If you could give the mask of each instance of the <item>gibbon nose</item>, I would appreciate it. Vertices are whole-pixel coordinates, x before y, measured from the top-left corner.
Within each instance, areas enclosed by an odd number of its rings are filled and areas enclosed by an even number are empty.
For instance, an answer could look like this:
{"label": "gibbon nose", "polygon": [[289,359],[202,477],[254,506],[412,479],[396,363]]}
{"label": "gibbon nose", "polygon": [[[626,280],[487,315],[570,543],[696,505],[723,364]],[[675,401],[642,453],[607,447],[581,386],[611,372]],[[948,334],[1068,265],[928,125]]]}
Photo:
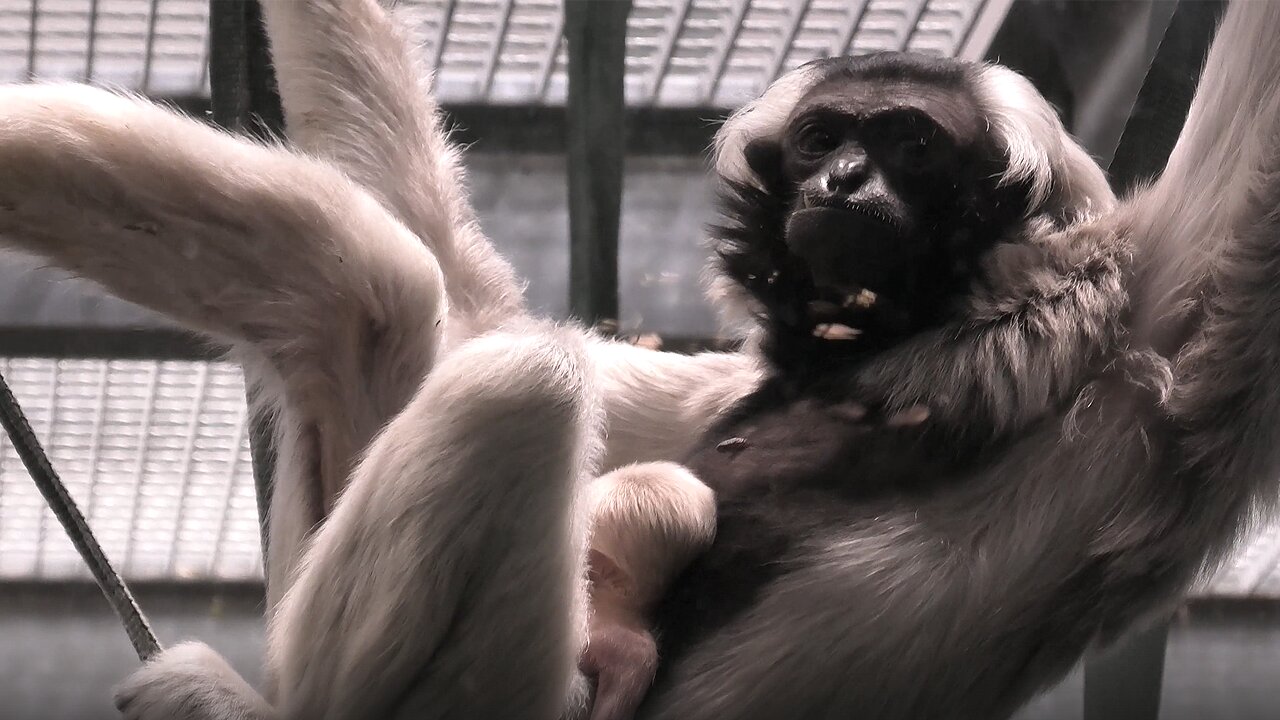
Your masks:
{"label": "gibbon nose", "polygon": [[823,179],[824,188],[827,192],[851,195],[860,189],[867,180],[869,173],[868,161],[865,153],[861,151],[846,152],[833,161]]}

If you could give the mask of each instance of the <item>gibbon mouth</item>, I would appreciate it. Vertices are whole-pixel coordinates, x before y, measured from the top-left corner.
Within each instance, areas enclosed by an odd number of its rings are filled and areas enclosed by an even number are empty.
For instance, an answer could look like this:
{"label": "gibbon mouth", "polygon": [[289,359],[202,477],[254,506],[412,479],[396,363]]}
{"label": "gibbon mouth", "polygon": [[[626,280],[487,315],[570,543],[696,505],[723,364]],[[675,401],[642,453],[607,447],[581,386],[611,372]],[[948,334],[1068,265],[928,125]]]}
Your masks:
{"label": "gibbon mouth", "polygon": [[852,209],[845,206],[820,205],[796,210],[787,218],[786,243],[793,254],[807,265],[815,286],[841,292],[868,289],[877,292],[884,292],[898,286],[910,271],[910,266],[916,255],[908,238],[903,237],[896,226],[878,214],[864,208]]}
{"label": "gibbon mouth", "polygon": [[899,235],[906,235],[902,222],[879,204],[875,203],[854,201],[844,197],[833,195],[817,195],[809,193],[801,194],[799,213],[806,210],[833,210],[862,216],[868,221],[881,224]]}

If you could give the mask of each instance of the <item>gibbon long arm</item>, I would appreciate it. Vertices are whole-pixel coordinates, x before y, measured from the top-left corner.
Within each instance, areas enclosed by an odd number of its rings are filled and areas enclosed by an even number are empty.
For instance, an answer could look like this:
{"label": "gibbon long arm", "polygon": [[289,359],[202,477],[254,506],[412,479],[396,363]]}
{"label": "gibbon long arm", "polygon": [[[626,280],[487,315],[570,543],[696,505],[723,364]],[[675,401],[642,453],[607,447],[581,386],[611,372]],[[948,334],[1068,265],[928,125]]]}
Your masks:
{"label": "gibbon long arm", "polygon": [[1132,230],[1140,255],[1139,331],[1146,330],[1157,350],[1175,350],[1170,390],[1165,406],[1178,430],[1177,456],[1170,460],[1190,482],[1203,483],[1213,501],[1198,509],[1203,516],[1187,539],[1188,546],[1212,547],[1211,563],[1235,536],[1217,537],[1217,524],[1239,525],[1273,512],[1276,502],[1275,478],[1280,475],[1280,455],[1273,431],[1280,419],[1280,358],[1276,349],[1280,341],[1280,80],[1280,2],[1232,2],[1211,51],[1184,129],[1161,179],[1130,201]]}
{"label": "gibbon long arm", "polygon": [[273,518],[273,542],[281,543],[268,572],[285,586],[305,535],[344,486],[354,459],[385,421],[401,409],[431,365],[438,349],[437,335],[447,312],[442,273],[432,254],[370,195],[327,163],[236,138],[145,101],[83,86],[30,85],[0,87],[0,231],[5,241],[99,283],[117,295],[150,308],[231,345],[245,362],[262,365],[273,407],[257,410],[281,413],[281,503]]}
{"label": "gibbon long arm", "polygon": [[495,251],[478,226],[467,192],[456,146],[448,141],[438,106],[429,90],[430,78],[424,60],[411,51],[404,29],[390,19],[374,0],[299,2],[295,0],[267,0],[263,6],[290,142],[305,151],[330,159],[388,206],[431,249],[445,272],[446,286],[455,311],[465,319],[465,326],[453,330],[463,336],[487,328],[524,311],[521,286],[508,262]]}
{"label": "gibbon long arm", "polygon": [[1275,208],[1266,206],[1266,192],[1274,192],[1277,135],[1280,131],[1280,93],[1275,80],[1280,61],[1273,32],[1280,9],[1274,3],[1243,0],[1227,11],[1210,50],[1180,137],[1160,177],[1149,188],[1139,189],[1127,203],[1128,227],[1138,247],[1139,292],[1135,298],[1139,329],[1159,329],[1152,341],[1167,352],[1188,340],[1191,323],[1167,322],[1193,315],[1187,303],[1197,303],[1205,293],[1204,283],[1226,263],[1222,257],[1246,229],[1259,225]]}
{"label": "gibbon long arm", "polygon": [[[334,319],[362,311],[376,319],[384,306],[415,302],[441,313],[441,273],[431,253],[418,247],[412,234],[357,185],[324,163],[236,138],[143,101],[84,86],[38,85],[6,86],[0,92],[4,112],[0,132],[0,231],[16,247],[43,255],[69,271],[82,272],[120,297],[158,310],[191,327],[229,341],[247,343],[268,357],[287,356],[299,334],[320,339]],[[362,289],[353,277],[378,281]]]}

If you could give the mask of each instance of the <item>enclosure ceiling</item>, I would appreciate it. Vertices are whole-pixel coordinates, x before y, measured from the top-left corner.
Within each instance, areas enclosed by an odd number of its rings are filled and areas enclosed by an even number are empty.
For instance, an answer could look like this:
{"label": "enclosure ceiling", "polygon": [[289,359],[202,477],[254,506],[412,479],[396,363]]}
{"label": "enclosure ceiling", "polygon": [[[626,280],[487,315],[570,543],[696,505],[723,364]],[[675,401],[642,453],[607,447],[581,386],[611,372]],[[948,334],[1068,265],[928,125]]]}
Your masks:
{"label": "enclosure ceiling", "polygon": [[[776,76],[806,61],[827,55],[903,49],[944,56],[980,57],[1005,14],[1008,0],[634,0],[627,40],[627,99],[635,105],[733,107],[755,96]],[[208,0],[0,0],[0,81],[39,79],[85,80],[166,97],[208,96]],[[438,91],[445,103],[563,104],[566,92],[566,57],[559,0],[402,0],[399,4],[423,49],[424,61],[439,67]]]}

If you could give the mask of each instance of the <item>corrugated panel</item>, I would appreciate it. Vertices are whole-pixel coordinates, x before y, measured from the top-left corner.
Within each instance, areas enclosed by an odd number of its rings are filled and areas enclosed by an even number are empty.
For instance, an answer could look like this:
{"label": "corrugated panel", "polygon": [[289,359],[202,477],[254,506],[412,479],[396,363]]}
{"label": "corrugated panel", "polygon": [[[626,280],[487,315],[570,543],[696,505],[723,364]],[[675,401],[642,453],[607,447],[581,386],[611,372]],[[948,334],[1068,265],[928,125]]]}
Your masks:
{"label": "corrugated panel", "polygon": [[39,79],[90,80],[101,84],[131,89],[159,96],[208,95],[207,74],[208,1],[202,0],[0,0],[0,81]]}
{"label": "corrugated panel", "polygon": [[[128,578],[260,578],[261,565],[256,507],[248,445],[243,381],[237,366],[220,363],[135,361],[17,359],[0,361],[0,366],[59,471],[108,554]],[[87,576],[80,559],[25,471],[6,437],[0,441],[0,578],[59,578]]]}
{"label": "corrugated panel", "polygon": [[956,56],[985,4],[980,0],[700,0],[637,0],[629,22],[628,57],[628,100],[634,104],[735,107],[756,96],[778,76],[810,60],[828,56],[888,50],[910,50],[942,56]]}
{"label": "corrugated panel", "polygon": [[[755,95],[780,74],[814,58],[838,54],[907,49],[943,56],[958,55],[984,12],[1001,13],[1002,0],[635,0],[629,23],[627,101],[637,105],[735,107]],[[0,82],[33,78],[84,80],[165,96],[207,96],[208,8],[207,0],[0,0]],[[425,60],[438,68],[438,93],[446,103],[563,104],[566,91],[566,62],[560,0],[405,0],[399,5],[424,48]]]}

